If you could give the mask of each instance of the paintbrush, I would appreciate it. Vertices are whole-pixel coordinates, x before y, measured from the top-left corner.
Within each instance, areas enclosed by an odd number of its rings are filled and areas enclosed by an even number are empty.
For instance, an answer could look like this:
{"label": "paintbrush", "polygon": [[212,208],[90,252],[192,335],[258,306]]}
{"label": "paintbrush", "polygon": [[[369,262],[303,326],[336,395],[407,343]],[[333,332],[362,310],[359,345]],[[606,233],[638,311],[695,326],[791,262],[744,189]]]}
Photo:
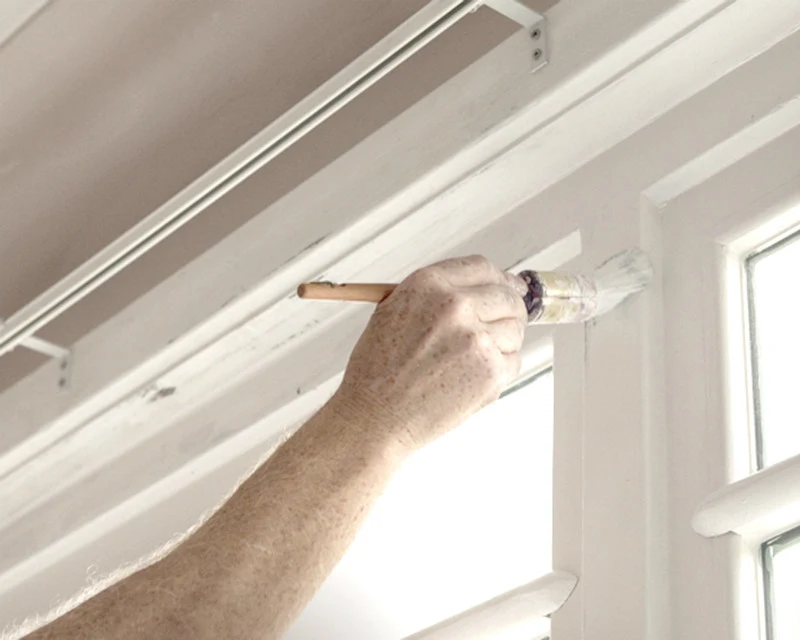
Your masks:
{"label": "paintbrush", "polygon": [[[646,254],[638,249],[630,249],[614,256],[597,268],[591,276],[548,271],[523,271],[518,275],[528,284],[528,291],[524,297],[530,323],[544,324],[584,322],[610,311],[630,296],[642,290],[651,282],[653,274],[652,266]],[[298,288],[298,296],[303,299],[349,301],[380,303],[395,290],[396,284],[311,282],[302,284]]]}

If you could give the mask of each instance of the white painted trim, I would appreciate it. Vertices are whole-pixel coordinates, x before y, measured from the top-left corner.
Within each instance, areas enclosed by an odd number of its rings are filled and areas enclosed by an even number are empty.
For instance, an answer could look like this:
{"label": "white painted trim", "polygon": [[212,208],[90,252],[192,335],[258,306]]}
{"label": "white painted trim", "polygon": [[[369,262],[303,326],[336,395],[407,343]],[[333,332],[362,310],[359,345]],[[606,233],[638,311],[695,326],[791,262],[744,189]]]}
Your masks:
{"label": "white painted trim", "polygon": [[800,454],[789,459],[721,488],[707,497],[698,507],[692,520],[692,527],[698,533],[706,537],[714,537],[730,532],[745,534],[754,527],[764,528],[765,520],[770,522],[769,530],[775,535],[800,523]]}
{"label": "white painted trim", "polygon": [[666,204],[694,188],[698,187],[711,178],[796,127],[800,117],[800,97],[794,97],[779,105],[775,110],[743,130],[700,155],[671,174],[660,180],[645,191],[644,195],[658,206]]}
{"label": "white painted trim", "polygon": [[503,637],[508,631],[534,623],[539,619],[555,612],[561,607],[573,591],[578,581],[574,575],[566,572],[555,572],[519,587],[427,629],[408,637],[407,640],[490,640]]}

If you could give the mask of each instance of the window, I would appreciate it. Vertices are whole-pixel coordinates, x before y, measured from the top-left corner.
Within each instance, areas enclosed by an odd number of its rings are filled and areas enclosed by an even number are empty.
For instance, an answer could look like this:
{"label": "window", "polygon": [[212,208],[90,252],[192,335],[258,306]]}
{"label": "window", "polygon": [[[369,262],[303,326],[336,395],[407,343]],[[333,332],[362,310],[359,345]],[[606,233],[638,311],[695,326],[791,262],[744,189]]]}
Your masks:
{"label": "window", "polygon": [[[742,640],[793,640],[797,637],[796,602],[800,584],[796,580],[797,532],[800,527],[800,447],[794,364],[800,353],[792,317],[796,312],[793,276],[800,271],[800,174],[796,151],[800,138],[796,112],[787,126],[772,127],[771,114],[762,114],[760,122],[715,147],[649,190],[659,224],[651,233],[661,250],[663,296],[652,309],[652,330],[663,331],[664,423],[654,422],[656,434],[663,424],[666,449],[665,491],[670,507],[669,555],[660,559],[670,575],[670,638],[720,637]],[[687,518],[692,519],[693,534],[685,530]],[[658,370],[660,352],[651,353]]]}
{"label": "window", "polygon": [[[550,370],[530,378],[460,427],[411,458],[375,508],[356,542],[286,638],[345,637],[354,639],[405,638],[552,571],[552,496],[553,376]],[[529,640],[547,635],[547,620],[523,623],[519,628],[498,630],[497,640]],[[314,626],[324,620],[325,630]],[[357,607],[346,605],[351,601],[360,602]]]}
{"label": "window", "polygon": [[800,527],[763,544],[762,558],[764,569],[765,581],[767,634],[768,640],[790,640],[797,637],[797,633],[800,628],[800,608],[796,605],[800,591]]}
{"label": "window", "polygon": [[[791,317],[795,313],[792,276],[800,271],[800,233],[776,229],[773,221],[798,223],[798,207],[776,207],[759,215],[751,213],[753,230],[734,240],[723,250],[732,267],[727,271],[729,312],[738,305],[740,317],[746,315],[746,322],[736,322],[736,313],[720,316],[729,338],[726,373],[732,384],[728,389],[727,461],[742,477],[710,494],[696,511],[693,524],[696,531],[709,538],[731,532],[739,535],[730,546],[739,572],[730,575],[739,582],[739,627],[748,629],[748,636],[777,640],[795,639],[800,622],[796,602],[800,587],[800,514],[797,507],[800,489],[797,479],[800,466],[800,440],[797,429],[798,413],[794,402],[796,379],[793,365],[800,356],[800,346]],[[744,455],[744,431],[735,425],[749,424],[751,449]],[[747,356],[740,361],[735,358],[742,344],[746,346]],[[748,404],[742,397],[749,388],[751,400]],[[736,290],[746,291],[746,297],[736,296]],[[741,287],[740,273],[744,273],[745,287]],[[749,360],[749,378],[743,373]]]}
{"label": "window", "polygon": [[[753,417],[758,468],[762,469],[784,461],[800,452],[800,431],[797,427],[796,393],[797,381],[794,364],[800,357],[800,339],[796,331],[796,315],[793,278],[800,270],[800,233],[795,233],[748,257],[746,262],[751,360],[751,382],[753,390]],[[765,628],[768,640],[782,640],[794,637],[800,625],[800,613],[796,605],[797,595],[800,591],[800,527],[769,540],[761,546],[761,560],[764,579]]]}
{"label": "window", "polygon": [[747,262],[754,407],[754,417],[759,468],[766,467],[800,453],[800,431],[797,427],[798,414],[796,408],[797,380],[795,364],[800,358],[800,335],[797,331],[796,278],[800,271],[800,232],[795,234],[751,256]]}

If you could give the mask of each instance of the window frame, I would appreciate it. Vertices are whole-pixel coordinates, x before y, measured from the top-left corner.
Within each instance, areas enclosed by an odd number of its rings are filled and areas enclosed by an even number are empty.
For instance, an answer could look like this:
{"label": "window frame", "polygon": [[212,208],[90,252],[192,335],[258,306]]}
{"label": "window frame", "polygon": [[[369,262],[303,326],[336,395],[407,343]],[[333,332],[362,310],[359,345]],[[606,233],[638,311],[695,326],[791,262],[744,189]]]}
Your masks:
{"label": "window frame", "polygon": [[[689,472],[698,506],[695,521],[707,512],[718,496],[725,492],[725,506],[718,501],[719,516],[736,511],[732,504],[760,477],[770,476],[760,469],[755,424],[756,397],[751,346],[751,301],[748,295],[747,257],[795,232],[800,221],[800,165],[788,155],[787,145],[800,144],[800,128],[794,127],[780,136],[767,140],[733,166],[669,203],[663,210],[665,245],[685,247],[680,257],[672,260],[676,269],[690,267],[702,275],[704,300],[699,300],[701,316],[696,324],[671,320],[676,335],[692,336],[704,349],[704,362],[690,377],[706,387],[704,396],[690,399],[705,414],[706,430],[704,437],[708,467],[714,469],[711,483],[707,472]],[[689,559],[690,555],[675,547],[675,558],[693,563],[697,571],[712,573],[717,590],[732,586],[735,597],[727,603],[730,638],[768,638],[762,544],[795,525],[791,517],[773,517],[768,506],[758,519],[742,513],[731,537],[718,537],[710,542],[723,554],[710,563],[707,551]],[[697,422],[683,424],[675,420],[672,441],[700,444],[690,430],[699,428]],[[664,305],[687,304],[687,296],[665,296]],[[686,584],[693,598],[702,598],[697,587]],[[704,543],[696,538],[693,545],[699,549]],[[719,338],[708,340],[718,332]]]}

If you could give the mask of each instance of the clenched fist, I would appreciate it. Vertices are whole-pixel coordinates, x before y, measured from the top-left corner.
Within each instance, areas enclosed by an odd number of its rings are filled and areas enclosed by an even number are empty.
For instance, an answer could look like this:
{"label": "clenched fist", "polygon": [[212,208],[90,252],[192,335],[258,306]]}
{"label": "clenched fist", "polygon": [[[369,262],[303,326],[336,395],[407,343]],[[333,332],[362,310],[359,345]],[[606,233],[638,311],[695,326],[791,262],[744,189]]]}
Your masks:
{"label": "clenched fist", "polygon": [[400,284],[390,296],[378,306],[352,354],[337,399],[350,410],[364,413],[379,432],[373,435],[394,438],[407,451],[418,449],[458,425],[481,408],[498,398],[503,388],[518,375],[520,367],[519,351],[523,341],[527,318],[523,296],[527,289],[525,283],[515,276],[503,272],[482,256],[449,260],[418,270]]}

